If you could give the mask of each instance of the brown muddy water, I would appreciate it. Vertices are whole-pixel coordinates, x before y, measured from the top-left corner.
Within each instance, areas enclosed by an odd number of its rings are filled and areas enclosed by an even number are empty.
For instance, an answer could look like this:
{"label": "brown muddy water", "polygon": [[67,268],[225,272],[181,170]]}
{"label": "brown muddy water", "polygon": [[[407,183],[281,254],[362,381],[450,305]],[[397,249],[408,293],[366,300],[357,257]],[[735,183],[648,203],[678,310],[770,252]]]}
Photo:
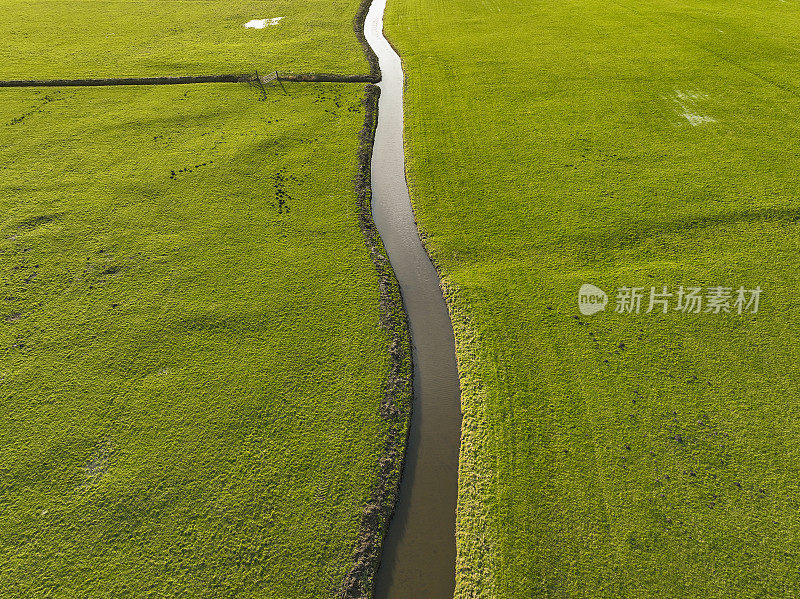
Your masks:
{"label": "brown muddy water", "polygon": [[373,217],[398,280],[409,321],[413,349],[414,371],[414,401],[410,433],[398,504],[385,541],[375,589],[376,599],[452,599],[455,585],[455,519],[459,449],[461,428],[460,393],[452,326],[439,284],[439,277],[419,238],[406,183],[403,138],[403,74],[401,60],[383,36],[383,16],[386,0],[373,0],[365,23],[364,34],[378,57],[382,75],[377,127],[372,159],[372,207]]}

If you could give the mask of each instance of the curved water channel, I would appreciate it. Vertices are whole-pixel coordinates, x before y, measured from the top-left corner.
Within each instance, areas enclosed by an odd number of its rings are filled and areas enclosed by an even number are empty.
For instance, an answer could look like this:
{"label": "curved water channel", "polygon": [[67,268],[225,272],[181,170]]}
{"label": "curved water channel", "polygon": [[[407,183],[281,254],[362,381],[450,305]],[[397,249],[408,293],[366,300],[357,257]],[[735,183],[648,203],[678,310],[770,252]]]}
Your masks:
{"label": "curved water channel", "polygon": [[414,400],[411,425],[398,504],[384,544],[382,560],[377,575],[375,593],[376,599],[452,599],[455,585],[455,518],[461,421],[459,381],[455,356],[453,329],[439,284],[439,277],[419,238],[406,183],[403,137],[403,93],[404,79],[401,61],[383,35],[383,17],[386,0],[373,0],[365,22],[364,32],[368,42],[378,56],[382,77],[371,176],[373,217],[398,280],[409,322],[413,348],[414,372]]}

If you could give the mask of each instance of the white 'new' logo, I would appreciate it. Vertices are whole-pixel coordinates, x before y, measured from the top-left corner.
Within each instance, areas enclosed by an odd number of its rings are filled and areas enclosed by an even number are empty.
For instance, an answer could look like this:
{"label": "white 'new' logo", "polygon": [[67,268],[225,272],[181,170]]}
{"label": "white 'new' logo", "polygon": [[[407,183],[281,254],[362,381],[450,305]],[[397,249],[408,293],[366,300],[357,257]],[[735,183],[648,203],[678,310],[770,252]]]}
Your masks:
{"label": "white 'new' logo", "polygon": [[581,314],[588,316],[604,310],[608,302],[608,296],[603,290],[591,284],[583,284],[579,290],[578,301],[578,306]]}

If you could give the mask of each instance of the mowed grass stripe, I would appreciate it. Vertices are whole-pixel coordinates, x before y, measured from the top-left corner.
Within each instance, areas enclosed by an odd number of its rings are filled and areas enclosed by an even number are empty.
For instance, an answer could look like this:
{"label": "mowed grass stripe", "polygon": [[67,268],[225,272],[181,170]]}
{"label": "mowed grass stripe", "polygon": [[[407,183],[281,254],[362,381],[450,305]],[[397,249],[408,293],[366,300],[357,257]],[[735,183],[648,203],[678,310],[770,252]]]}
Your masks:
{"label": "mowed grass stripe", "polygon": [[795,3],[782,0],[775,2],[747,2],[727,5],[722,11],[715,3],[694,2],[678,4],[659,1],[640,3],[623,2],[615,3],[657,26],[665,29],[714,56],[788,92],[797,95],[800,91],[800,79],[796,76],[800,65],[800,52],[795,33],[800,25],[800,17]]}
{"label": "mowed grass stripe", "polygon": [[11,597],[77,596],[332,597],[349,568],[363,506],[367,503],[388,429],[378,414],[388,364],[386,335],[379,327],[377,278],[359,229],[353,187],[359,129],[364,119],[359,86],[286,84],[289,95],[276,91],[263,102],[248,86],[208,86],[4,91],[0,119],[0,271],[2,278],[0,390],[5,417],[0,427],[0,595]]}
{"label": "mowed grass stripe", "polygon": [[[795,3],[669,2],[442,2],[403,0],[389,3],[388,32],[404,59],[408,78],[406,135],[409,177],[418,220],[449,289],[458,340],[467,444],[463,447],[459,515],[458,597],[790,596],[798,592],[798,454],[792,441],[800,431],[791,415],[798,409],[798,196],[795,176],[800,152],[796,68],[800,7]],[[680,314],[627,316],[604,313],[577,321],[577,288],[588,281],[612,293],[620,286],[741,285],[766,289],[760,313],[746,317]],[[727,33],[708,38],[712,25]]]}

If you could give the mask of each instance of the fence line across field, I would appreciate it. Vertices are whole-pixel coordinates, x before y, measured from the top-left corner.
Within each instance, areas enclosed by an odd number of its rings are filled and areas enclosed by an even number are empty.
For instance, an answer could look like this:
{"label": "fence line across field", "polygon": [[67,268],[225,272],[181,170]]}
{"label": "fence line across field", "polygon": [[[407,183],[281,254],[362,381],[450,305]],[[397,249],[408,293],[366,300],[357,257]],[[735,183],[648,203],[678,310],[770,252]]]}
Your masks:
{"label": "fence line across field", "polygon": [[373,75],[339,74],[325,73],[285,73],[281,76],[276,70],[264,76],[249,74],[232,74],[188,76],[167,76],[77,79],[17,80],[0,80],[0,88],[19,87],[67,87],[78,86],[82,87],[103,86],[192,84],[205,83],[248,83],[263,88],[264,84],[278,83],[286,94],[288,93],[283,85],[283,80],[298,83],[317,83],[321,82],[342,83],[377,83],[381,78]]}
{"label": "fence line across field", "polygon": [[260,76],[256,69],[256,81],[262,93],[262,99],[266,99],[267,95],[265,85],[269,85],[271,83],[276,82],[280,85],[282,90],[283,90],[284,94],[288,95],[288,93],[283,85],[281,81],[277,70],[270,73],[264,76]]}

